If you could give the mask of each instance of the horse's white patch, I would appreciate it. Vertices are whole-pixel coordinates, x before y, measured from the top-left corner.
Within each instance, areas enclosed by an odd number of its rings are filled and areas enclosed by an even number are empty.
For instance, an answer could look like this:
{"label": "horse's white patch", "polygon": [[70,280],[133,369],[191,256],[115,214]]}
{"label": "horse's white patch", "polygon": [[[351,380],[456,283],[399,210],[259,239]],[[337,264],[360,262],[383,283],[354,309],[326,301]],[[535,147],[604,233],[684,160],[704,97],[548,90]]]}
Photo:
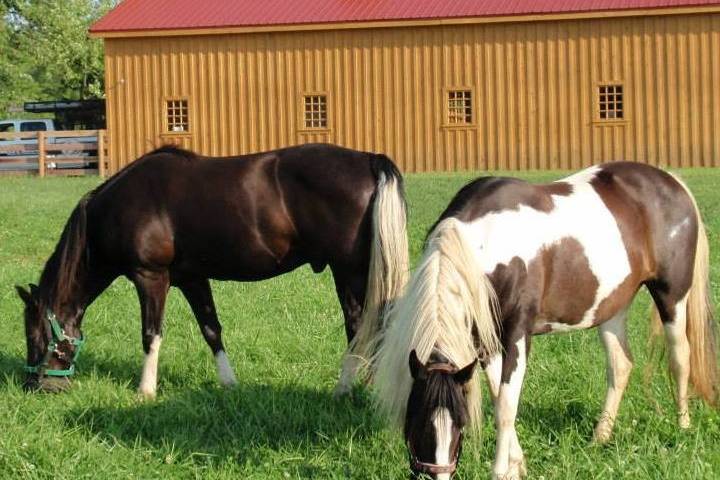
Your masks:
{"label": "horse's white patch", "polygon": [[669,238],[672,239],[680,233],[680,231],[688,225],[690,221],[690,217],[686,217],[682,222],[674,226],[671,230],[669,234]]}
{"label": "horse's white patch", "polygon": [[527,265],[540,254],[541,250],[568,238],[576,239],[582,246],[592,271],[599,283],[593,305],[587,310],[578,324],[572,326],[558,323],[550,323],[553,330],[565,330],[591,327],[597,309],[602,300],[612,293],[631,272],[628,256],[616,220],[590,182],[601,169],[597,167],[591,167],[559,181],[571,184],[574,189],[570,195],[551,195],[555,206],[550,212],[544,212],[522,204],[517,209],[491,213],[465,224],[467,237],[474,247],[481,265],[489,275],[500,264],[508,265],[513,258],[518,257]]}
{"label": "horse's white patch", "polygon": [[145,356],[144,364],[139,388],[139,392],[147,397],[154,397],[156,393],[158,361],[159,352],[162,341],[162,337],[158,335],[154,336],[149,348],[149,352]]}
{"label": "horse's white patch", "polygon": [[220,382],[223,386],[233,386],[237,384],[237,381],[233,370],[229,362],[228,358],[226,354],[223,350],[219,350],[215,356]]}
{"label": "horse's white patch", "polygon": [[688,383],[690,372],[690,348],[687,333],[687,305],[689,296],[688,292],[675,306],[675,316],[672,321],[663,324],[666,340],[670,355],[670,364],[675,383],[676,393],[675,397],[678,410],[678,420],[680,428],[689,428],[690,424],[690,419],[688,407]]}
{"label": "horse's white patch", "polygon": [[[450,454],[450,450],[452,439],[452,418],[448,409],[443,407],[438,409],[434,412],[432,421],[436,432],[436,441],[435,464],[442,465],[447,465],[451,463]],[[440,473],[436,478],[440,480],[446,479],[450,479],[450,473]]]}

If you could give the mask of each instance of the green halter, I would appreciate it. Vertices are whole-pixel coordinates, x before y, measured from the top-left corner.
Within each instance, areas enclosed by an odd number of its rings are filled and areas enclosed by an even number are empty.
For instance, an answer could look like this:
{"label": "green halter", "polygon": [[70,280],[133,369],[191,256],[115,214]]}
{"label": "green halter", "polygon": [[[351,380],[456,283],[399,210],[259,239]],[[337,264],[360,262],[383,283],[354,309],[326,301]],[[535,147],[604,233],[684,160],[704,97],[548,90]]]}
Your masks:
{"label": "green halter", "polygon": [[[81,334],[80,338],[71,337],[67,335],[58,322],[54,313],[48,309],[46,313],[46,319],[49,324],[52,335],[52,339],[49,342],[46,354],[41,363],[34,366],[26,365],[24,368],[26,372],[49,376],[62,377],[72,376],[75,372],[75,362],[79,355],[81,348],[85,342],[85,337]],[[61,370],[55,369],[48,369],[49,361],[52,355],[57,349],[58,343],[66,341],[75,347],[73,356],[69,368]]]}

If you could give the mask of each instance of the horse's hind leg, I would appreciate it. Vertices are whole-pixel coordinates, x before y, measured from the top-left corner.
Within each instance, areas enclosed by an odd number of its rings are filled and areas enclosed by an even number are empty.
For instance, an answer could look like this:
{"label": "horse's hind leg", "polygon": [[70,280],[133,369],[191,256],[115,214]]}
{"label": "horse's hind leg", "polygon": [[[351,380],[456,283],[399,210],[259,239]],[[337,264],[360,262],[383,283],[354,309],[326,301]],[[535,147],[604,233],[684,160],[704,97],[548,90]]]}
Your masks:
{"label": "horse's hind leg", "polygon": [[162,337],[162,325],[165,303],[169,286],[169,276],[167,271],[158,272],[150,271],[140,271],[132,278],[138,293],[141,306],[142,324],[142,339],[145,356],[144,364],[139,389],[139,394],[148,399],[152,399],[156,397],[158,358]]}
{"label": "horse's hind leg", "polygon": [[594,434],[594,440],[599,443],[605,443],[610,439],[618,409],[633,366],[631,353],[626,334],[626,317],[627,311],[623,310],[610,320],[600,325],[599,332],[605,351],[607,359],[607,393],[603,412],[596,426]]}
{"label": "horse's hind leg", "polygon": [[690,417],[688,407],[688,387],[690,372],[690,348],[686,330],[687,319],[686,315],[688,298],[686,293],[681,297],[677,294],[673,294],[652,286],[648,286],[655,301],[662,322],[669,351],[670,369],[674,380],[676,392],[676,400],[678,415],[678,423],[681,428],[690,428]]}
{"label": "horse's hind leg", "polygon": [[205,279],[198,280],[182,282],[178,286],[188,301],[195,316],[205,341],[211,349],[216,361],[220,383],[225,386],[233,386],[238,383],[225,351],[221,336],[222,329],[218,319],[209,281]]}
{"label": "horse's hind leg", "polygon": [[[362,318],[362,311],[365,299],[366,279],[363,275],[353,274],[338,268],[333,268],[333,275],[339,300],[341,304],[345,322],[346,337],[349,345],[355,336]],[[340,376],[335,392],[336,396],[344,395],[350,392],[361,365],[361,360],[356,356],[352,354],[348,346],[343,358]]]}

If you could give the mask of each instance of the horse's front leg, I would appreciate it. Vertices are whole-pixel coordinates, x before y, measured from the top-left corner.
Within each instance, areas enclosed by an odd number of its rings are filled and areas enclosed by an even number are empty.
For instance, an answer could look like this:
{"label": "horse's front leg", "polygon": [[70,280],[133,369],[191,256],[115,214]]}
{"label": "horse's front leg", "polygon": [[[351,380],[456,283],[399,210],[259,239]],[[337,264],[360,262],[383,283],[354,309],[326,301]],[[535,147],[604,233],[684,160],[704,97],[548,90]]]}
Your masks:
{"label": "horse's front leg", "polygon": [[500,369],[500,378],[498,394],[495,403],[495,415],[497,435],[495,463],[493,469],[493,479],[518,479],[525,474],[524,456],[518,440],[515,428],[515,422],[527,361],[527,356],[529,337],[524,334],[516,340],[505,345],[505,352],[501,367],[497,366],[497,360],[491,361],[488,367],[496,372]]}
{"label": "horse's front leg", "polygon": [[[502,355],[498,354],[491,358],[485,367],[485,371],[488,382],[489,389],[495,410],[495,414],[497,419],[498,400],[500,389],[502,373]],[[528,476],[524,454],[519,442],[515,429],[513,429],[513,435],[510,448],[509,463],[510,466],[519,465],[519,472],[522,477]]]}
{"label": "horse's front leg", "polygon": [[144,270],[139,272],[132,278],[138,293],[141,306],[142,324],[142,339],[145,358],[139,389],[139,394],[146,399],[154,399],[156,395],[157,381],[157,374],[159,351],[162,339],[162,325],[165,303],[169,286],[169,276],[167,271],[150,271]]}
{"label": "horse's front leg", "polygon": [[196,279],[180,282],[178,286],[188,301],[195,316],[203,336],[214,356],[221,385],[228,387],[237,386],[237,380],[233,369],[226,354],[222,339],[222,328],[218,319],[210,285],[208,279]]}

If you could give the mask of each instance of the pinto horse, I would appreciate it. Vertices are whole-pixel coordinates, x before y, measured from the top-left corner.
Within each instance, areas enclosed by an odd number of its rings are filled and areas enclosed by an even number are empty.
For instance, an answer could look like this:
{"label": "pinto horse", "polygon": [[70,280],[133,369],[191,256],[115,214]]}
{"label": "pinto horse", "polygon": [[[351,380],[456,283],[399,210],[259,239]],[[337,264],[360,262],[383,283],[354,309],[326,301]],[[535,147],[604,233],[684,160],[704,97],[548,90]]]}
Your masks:
{"label": "pinto horse", "polygon": [[24,301],[27,344],[27,387],[52,391],[68,385],[83,338],[80,327],[85,310],[118,276],[126,276],[135,284],[141,305],[142,341],[145,357],[139,391],[144,397],[155,397],[164,308],[169,286],[177,286],[190,304],[204,338],[214,355],[222,385],[234,385],[236,378],[225,353],[209,279],[253,281],[274,277],[308,263],[316,273],[330,266],[343,313],[347,338],[352,344],[345,356],[337,393],[347,393],[359,365],[352,349],[362,350],[366,338],[371,338],[386,304],[394,299],[404,286],[407,267],[406,213],[401,173],[388,157],[327,145],[304,145],[259,154],[222,158],[203,157],[174,147],[163,147],[138,159],[83,198],[72,212],[55,250],[44,267],[38,286],[16,289]]}
{"label": "pinto horse", "polygon": [[430,233],[420,264],[409,282],[405,296],[398,300],[387,318],[388,325],[375,360],[375,380],[379,404],[405,432],[413,475],[428,474],[435,478],[449,478],[457,468],[464,426],[480,424],[479,388],[473,370],[478,361],[484,368],[494,403],[497,435],[493,478],[517,478],[525,473],[524,458],[514,425],[532,336],[597,327],[607,356],[607,397],[593,436],[598,443],[608,440],[633,363],[626,335],[626,313],[640,286],[648,287],[663,323],[676,390],[679,427],[689,428],[688,380],[707,402],[714,405],[717,393],[717,362],[712,314],[708,298],[708,242],[698,208],[688,188],[670,173],[642,164],[619,162],[592,167],[555,183],[537,186],[512,178],[481,178],[467,185],[455,196]]}

